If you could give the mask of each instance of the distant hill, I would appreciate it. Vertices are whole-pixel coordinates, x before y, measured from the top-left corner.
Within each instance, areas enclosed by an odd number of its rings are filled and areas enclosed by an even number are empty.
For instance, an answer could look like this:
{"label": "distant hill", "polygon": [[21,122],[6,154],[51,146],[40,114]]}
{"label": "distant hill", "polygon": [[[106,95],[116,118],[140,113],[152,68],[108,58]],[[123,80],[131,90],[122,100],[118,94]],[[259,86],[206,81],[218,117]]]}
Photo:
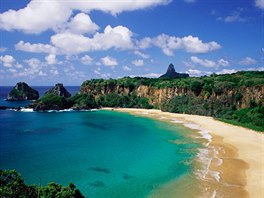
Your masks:
{"label": "distant hill", "polygon": [[167,72],[158,78],[168,78],[172,79],[179,78],[184,78],[189,77],[189,74],[185,73],[178,73],[176,72],[173,64],[170,64],[168,67]]}

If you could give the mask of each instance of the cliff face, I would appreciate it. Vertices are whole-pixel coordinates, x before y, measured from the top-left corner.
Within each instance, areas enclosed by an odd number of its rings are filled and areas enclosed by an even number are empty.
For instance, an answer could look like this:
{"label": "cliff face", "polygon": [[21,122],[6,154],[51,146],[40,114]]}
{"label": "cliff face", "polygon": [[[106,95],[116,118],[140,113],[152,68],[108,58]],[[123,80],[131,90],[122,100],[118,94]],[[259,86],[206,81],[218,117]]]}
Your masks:
{"label": "cliff face", "polygon": [[126,87],[121,84],[113,86],[107,85],[98,88],[95,83],[94,85],[85,85],[81,87],[81,93],[87,93],[91,94],[96,98],[101,97],[99,96],[115,93],[119,95],[129,95],[133,93],[140,97],[144,97],[148,99],[150,104],[159,108],[163,102],[171,99],[177,96],[189,96],[198,98],[205,101],[218,101],[224,105],[232,105],[239,109],[249,107],[251,102],[262,103],[264,106],[264,85],[259,85],[248,87],[243,86],[235,88],[224,88],[217,92],[213,91],[210,95],[204,90],[202,89],[199,94],[192,90],[191,89],[175,87],[159,88],[144,85],[140,85],[135,87]]}

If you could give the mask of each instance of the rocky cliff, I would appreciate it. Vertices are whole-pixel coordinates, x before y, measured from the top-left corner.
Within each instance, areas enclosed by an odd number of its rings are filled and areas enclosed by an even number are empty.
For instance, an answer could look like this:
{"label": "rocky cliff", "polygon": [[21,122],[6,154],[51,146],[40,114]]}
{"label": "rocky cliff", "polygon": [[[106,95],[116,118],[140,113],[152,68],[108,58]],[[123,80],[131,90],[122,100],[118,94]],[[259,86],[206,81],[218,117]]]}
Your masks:
{"label": "rocky cliff", "polygon": [[15,101],[32,100],[37,100],[39,97],[39,92],[34,89],[30,87],[24,82],[18,82],[15,87],[11,90],[7,97],[7,100],[10,101]]}
{"label": "rocky cliff", "polygon": [[64,84],[59,83],[57,84],[52,88],[45,93],[46,94],[53,94],[59,96],[61,96],[67,98],[71,96],[71,94],[67,91],[63,85]]}
{"label": "rocky cliff", "polygon": [[161,108],[162,104],[176,97],[188,96],[197,100],[212,103],[217,103],[220,105],[227,106],[238,109],[249,107],[252,102],[264,104],[264,72],[261,73],[258,73],[258,78],[254,79],[249,76],[245,77],[244,73],[240,74],[240,73],[232,75],[223,75],[207,77],[193,78],[167,80],[163,79],[126,78],[115,80],[93,80],[84,82],[80,89],[81,93],[87,93],[92,95],[96,98],[113,93],[120,95],[130,95],[134,94],[140,97],[147,98],[150,104],[157,108]]}

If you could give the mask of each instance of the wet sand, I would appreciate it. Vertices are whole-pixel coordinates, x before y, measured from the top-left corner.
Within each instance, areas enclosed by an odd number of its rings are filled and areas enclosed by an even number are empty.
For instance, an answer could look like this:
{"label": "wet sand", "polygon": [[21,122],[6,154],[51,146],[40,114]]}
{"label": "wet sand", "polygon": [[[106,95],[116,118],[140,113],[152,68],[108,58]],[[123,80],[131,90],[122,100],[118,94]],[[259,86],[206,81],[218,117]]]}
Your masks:
{"label": "wet sand", "polygon": [[[264,134],[245,128],[232,125],[218,121],[210,117],[193,115],[169,113],[158,110],[154,110],[119,108],[116,109],[108,108],[103,109],[130,113],[136,115],[148,117],[167,122],[183,125],[201,134],[208,142],[206,146],[207,150],[201,150],[200,155],[197,159],[197,170],[204,170],[199,173],[200,180],[199,182],[200,190],[194,189],[198,192],[197,197],[203,196],[210,197],[249,197],[256,198],[264,196]],[[174,197],[173,192],[174,186],[178,185],[177,182],[172,182],[160,188],[153,197]],[[202,167],[200,167],[206,165],[208,170]]]}

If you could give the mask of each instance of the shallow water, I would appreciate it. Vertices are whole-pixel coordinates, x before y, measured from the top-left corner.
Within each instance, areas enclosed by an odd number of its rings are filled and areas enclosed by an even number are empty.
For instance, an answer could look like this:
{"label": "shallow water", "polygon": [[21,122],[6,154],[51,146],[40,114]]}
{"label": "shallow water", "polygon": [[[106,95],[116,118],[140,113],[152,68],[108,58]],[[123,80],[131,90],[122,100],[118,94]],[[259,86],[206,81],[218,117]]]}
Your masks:
{"label": "shallow water", "polygon": [[124,113],[120,113],[108,111],[84,112],[54,112],[48,113],[0,111],[1,122],[0,125],[1,131],[0,135],[1,145],[1,169],[16,169],[22,174],[27,184],[39,184],[40,180],[42,185],[46,184],[53,181],[66,185],[70,182],[75,183],[82,193],[90,197],[147,197],[154,190],[168,182],[192,173],[192,161],[198,152],[199,144],[194,143],[192,139],[187,137],[190,131],[169,124],[156,121],[152,119],[137,117]]}

